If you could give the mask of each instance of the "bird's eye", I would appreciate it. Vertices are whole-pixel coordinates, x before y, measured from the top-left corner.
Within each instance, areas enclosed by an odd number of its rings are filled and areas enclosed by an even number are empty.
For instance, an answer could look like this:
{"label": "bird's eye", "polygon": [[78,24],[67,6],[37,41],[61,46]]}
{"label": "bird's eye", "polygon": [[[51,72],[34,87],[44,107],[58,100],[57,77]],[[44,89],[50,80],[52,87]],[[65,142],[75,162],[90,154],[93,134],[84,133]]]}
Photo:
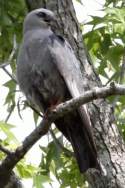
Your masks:
{"label": "bird's eye", "polygon": [[42,18],[46,18],[46,14],[43,12],[38,12],[37,15]]}
{"label": "bird's eye", "polygon": [[46,22],[50,22],[50,18],[49,17],[46,13],[42,12],[40,12],[36,14]]}

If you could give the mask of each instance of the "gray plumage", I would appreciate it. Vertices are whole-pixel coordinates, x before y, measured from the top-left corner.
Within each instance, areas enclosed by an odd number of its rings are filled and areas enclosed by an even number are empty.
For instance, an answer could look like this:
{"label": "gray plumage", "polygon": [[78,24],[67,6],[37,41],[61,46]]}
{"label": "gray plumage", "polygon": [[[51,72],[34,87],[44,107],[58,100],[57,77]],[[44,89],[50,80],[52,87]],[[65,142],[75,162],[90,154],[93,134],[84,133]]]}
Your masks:
{"label": "gray plumage", "polygon": [[[23,40],[21,48],[18,57],[17,72],[17,76],[19,84],[21,89],[29,100],[40,108],[41,111],[45,112],[48,108],[61,102],[63,102],[73,97],[76,97],[83,93],[83,87],[82,83],[84,82],[80,69],[79,65],[72,49],[67,41],[61,36],[56,35],[51,29],[51,24],[56,21],[54,14],[50,11],[46,9],[36,9],[27,15],[24,21]],[[71,143],[81,172],[85,172],[89,168],[97,168],[98,164],[97,159],[97,155],[95,146],[92,135],[91,130],[90,122],[88,117],[84,106],[81,106],[78,110],[66,115],[66,116],[55,121],[57,127]]]}

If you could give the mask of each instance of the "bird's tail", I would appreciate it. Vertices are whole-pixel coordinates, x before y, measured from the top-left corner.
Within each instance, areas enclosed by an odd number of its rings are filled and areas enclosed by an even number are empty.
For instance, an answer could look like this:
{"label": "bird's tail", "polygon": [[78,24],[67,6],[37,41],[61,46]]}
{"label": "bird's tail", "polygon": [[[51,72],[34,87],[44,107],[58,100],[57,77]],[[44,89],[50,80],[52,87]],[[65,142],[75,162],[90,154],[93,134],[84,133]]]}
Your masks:
{"label": "bird's tail", "polygon": [[69,114],[68,114],[64,117],[57,120],[56,121],[55,123],[57,127],[71,143],[73,148],[76,159],[81,173],[82,173],[89,169],[90,168],[99,168],[98,162],[97,159],[97,154],[94,142],[92,136],[92,134],[90,134],[86,124],[88,122],[83,122],[78,112],[76,111]]}

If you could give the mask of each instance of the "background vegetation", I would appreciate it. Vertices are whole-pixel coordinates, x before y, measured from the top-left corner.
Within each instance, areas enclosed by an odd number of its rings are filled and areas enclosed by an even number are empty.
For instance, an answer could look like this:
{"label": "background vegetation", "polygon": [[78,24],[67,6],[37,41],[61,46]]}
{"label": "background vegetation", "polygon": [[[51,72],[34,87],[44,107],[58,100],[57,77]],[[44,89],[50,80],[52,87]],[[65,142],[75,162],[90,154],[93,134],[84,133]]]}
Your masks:
{"label": "background vegetation", "polygon": [[[102,81],[103,85],[106,85],[113,81],[124,85],[125,79],[124,75],[125,69],[125,5],[124,0],[106,0],[102,12],[104,12],[104,17],[95,16],[91,16],[91,21],[81,24],[80,25],[83,32],[83,40],[91,57],[97,73]],[[2,84],[9,89],[5,99],[4,104],[7,108],[6,120],[0,119],[0,132],[6,134],[5,138],[0,140],[1,145],[5,146],[10,149],[13,149],[19,145],[18,139],[14,134],[13,129],[14,125],[9,124],[9,119],[16,108],[21,119],[22,117],[21,113],[29,107],[24,97],[23,98],[19,97],[19,88],[18,90],[15,77],[16,67],[16,59],[22,36],[22,26],[24,17],[27,13],[27,9],[24,1],[22,0],[9,1],[5,0],[0,0],[0,68],[4,70],[9,77],[9,80]],[[41,157],[41,161],[38,167],[28,163],[25,159],[19,162],[15,170],[21,179],[24,178],[33,178],[33,187],[40,188],[45,185],[40,182],[47,183],[51,186],[53,186],[53,179],[56,179],[61,188],[68,186],[73,188],[86,186],[86,184],[83,185],[83,181],[86,182],[80,174],[76,164],[70,152],[64,149],[63,145],[67,148],[69,148],[69,144],[65,141],[54,127],[51,131],[47,140],[47,148],[40,143]],[[108,99],[113,106],[115,112],[116,122],[125,140],[125,109],[124,111],[125,101],[124,96],[120,97],[115,96]],[[34,123],[37,126],[38,115],[33,111]],[[85,29],[91,24],[91,30],[85,33]],[[1,151],[0,158],[2,161],[4,155]]]}

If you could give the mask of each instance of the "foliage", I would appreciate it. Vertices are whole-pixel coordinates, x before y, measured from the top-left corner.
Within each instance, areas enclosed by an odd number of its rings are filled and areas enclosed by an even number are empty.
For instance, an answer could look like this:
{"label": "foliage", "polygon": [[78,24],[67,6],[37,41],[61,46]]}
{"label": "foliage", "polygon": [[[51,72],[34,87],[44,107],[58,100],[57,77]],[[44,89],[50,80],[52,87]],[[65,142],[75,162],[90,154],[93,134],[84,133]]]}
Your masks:
{"label": "foliage", "polygon": [[[125,59],[124,52],[125,48],[124,43],[125,45],[125,16],[125,10],[124,1],[118,0],[107,0],[103,9],[104,15],[103,17],[95,16],[91,16],[91,21],[83,25],[83,29],[89,25],[93,28],[88,32],[83,34],[84,42],[86,45],[91,57],[97,72],[100,78],[105,85],[112,81],[115,81],[119,83],[124,83],[125,79],[124,77]],[[5,135],[0,140],[1,144],[11,150],[18,146],[19,142],[13,132],[13,126],[8,123],[9,119],[15,108],[19,113],[20,118],[21,116],[21,111],[26,109],[28,105],[25,100],[19,98],[17,99],[19,91],[17,93],[17,87],[16,83],[14,79],[16,64],[16,59],[17,53],[20,43],[22,36],[22,25],[25,14],[27,10],[24,0],[0,0],[0,47],[0,65],[5,64],[3,63],[9,64],[10,72],[11,75],[9,80],[2,85],[8,89],[8,93],[5,99],[5,105],[7,105],[8,114],[5,122],[0,120],[0,133]],[[73,188],[80,187],[85,187],[84,181],[85,183],[84,177],[81,176],[74,158],[65,153],[63,149],[59,147],[54,137],[50,136],[48,140],[48,145],[45,147],[41,144],[40,148],[42,152],[41,161],[38,167],[28,163],[25,159],[21,160],[15,169],[21,178],[33,178],[33,187],[38,188],[45,187],[46,182],[53,187],[53,179],[57,181],[60,188],[63,188],[68,186]],[[125,113],[124,109],[125,102],[124,97],[110,97],[109,100],[113,104],[115,108],[117,124],[123,135],[125,139]],[[38,120],[38,115],[34,112],[33,114],[35,125]],[[1,160],[6,156],[2,153],[0,153],[0,158]],[[57,137],[58,133],[57,130],[53,129],[54,133]],[[64,144],[61,139],[59,139],[62,145]],[[3,70],[6,71],[6,67],[3,67]],[[76,0],[81,3],[83,1]]]}
{"label": "foliage", "polygon": [[42,151],[44,151],[42,156],[41,165],[40,163],[41,170],[40,174],[48,176],[50,176],[50,172],[55,176],[58,181],[60,185],[60,188],[64,188],[68,186],[72,186],[70,187],[75,188],[78,186],[82,187],[83,185],[83,177],[81,176],[77,166],[76,162],[73,157],[69,156],[67,152],[66,154],[62,149],[58,147],[58,145],[53,142],[55,141],[53,141],[48,144],[48,147],[41,147]]}
{"label": "foliage", "polygon": [[2,46],[0,53],[0,57],[1,61],[5,61],[9,59],[9,56],[13,48],[14,37],[16,37],[16,41],[19,42],[20,42],[21,38],[22,28],[23,18],[26,10],[25,6],[24,1],[18,0],[13,1],[11,0],[9,1],[5,0],[1,0],[0,3],[0,9],[1,7],[0,14],[0,23],[1,27],[0,44],[1,48]]}
{"label": "foliage", "polygon": [[[92,20],[87,23],[86,24],[86,28],[88,24],[92,26],[92,30],[84,34],[84,41],[86,45],[91,57],[97,72],[101,79],[103,84],[106,85],[112,81],[114,81],[118,83],[123,84],[125,83],[125,53],[124,55],[125,49],[125,15],[125,10],[124,1],[113,1],[107,0],[105,6],[103,10],[104,14],[104,16],[103,17],[91,16]],[[122,97],[110,97],[109,99],[115,109],[117,124],[119,128],[123,134],[123,135],[125,139],[125,114],[124,107],[125,103],[124,96]]]}
{"label": "foliage", "polygon": [[[22,36],[22,25],[24,16],[26,12],[26,7],[24,1],[20,0],[16,0],[14,1],[10,0],[10,1],[5,0],[1,0],[0,3],[0,47],[0,65],[4,64],[5,63],[10,65],[10,71],[12,75],[15,73],[16,61],[16,56],[18,48],[19,47]],[[3,85],[8,88],[8,93],[6,97],[5,104],[9,105],[8,106],[8,113],[10,113],[11,114],[15,107],[15,96],[16,82],[15,84],[12,78],[9,81]],[[5,67],[2,69],[6,71],[6,68]]]}

